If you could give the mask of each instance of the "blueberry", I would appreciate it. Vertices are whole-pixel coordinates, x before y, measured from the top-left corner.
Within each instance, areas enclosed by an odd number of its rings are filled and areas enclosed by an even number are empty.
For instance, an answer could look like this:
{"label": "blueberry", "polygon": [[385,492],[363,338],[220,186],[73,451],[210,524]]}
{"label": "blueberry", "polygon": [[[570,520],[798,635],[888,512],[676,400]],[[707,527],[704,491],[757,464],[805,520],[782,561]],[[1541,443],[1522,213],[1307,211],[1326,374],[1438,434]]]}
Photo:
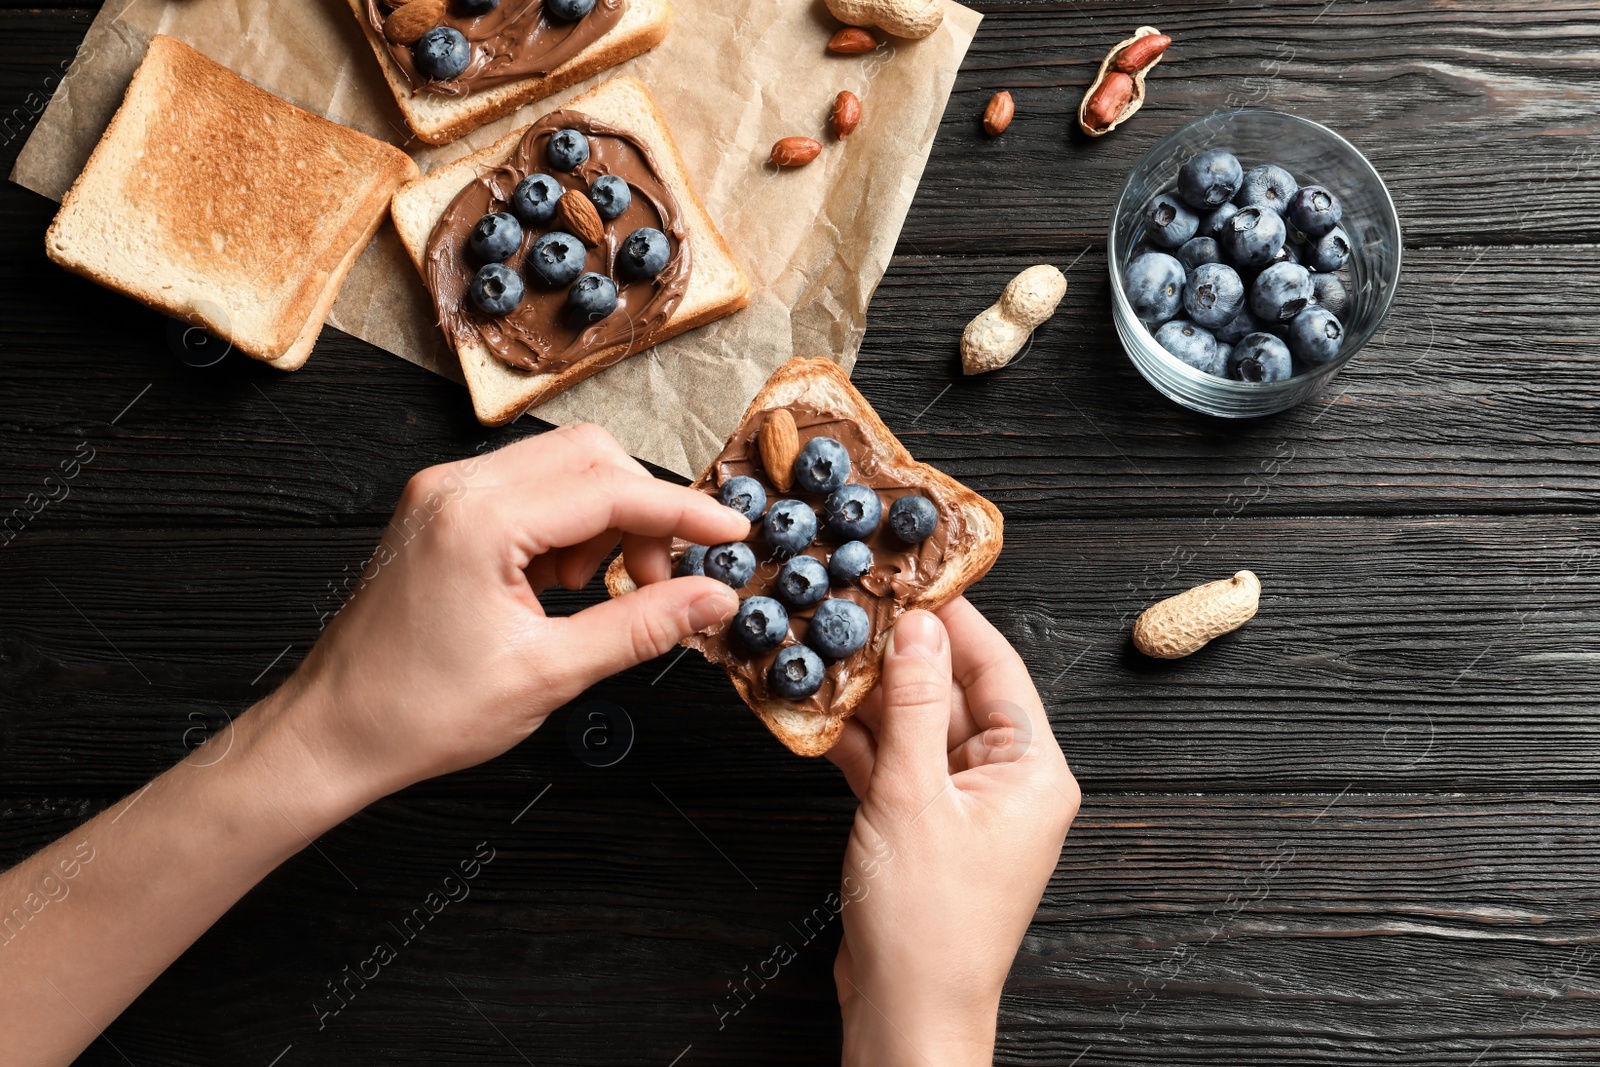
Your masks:
{"label": "blueberry", "polygon": [[1207,330],[1189,321],[1178,319],[1164,324],[1156,334],[1155,339],[1166,351],[1181,361],[1202,372],[1220,376],[1224,369],[1219,362],[1217,346],[1214,336]]}
{"label": "blueberry", "polygon": [[828,573],[832,580],[842,585],[853,584],[870,571],[874,561],[872,551],[865,543],[858,541],[850,541],[836,548],[829,559],[827,567]]}
{"label": "blueberry", "polygon": [[550,286],[565,286],[576,280],[583,271],[586,259],[586,249],[579,239],[569,234],[558,231],[550,231],[535,239],[526,264],[539,280]]}
{"label": "blueberry", "polygon": [[825,506],[827,526],[842,539],[857,540],[870,536],[877,528],[882,516],[882,503],[876,491],[864,485],[852,483],[842,486],[828,497]]}
{"label": "blueberry", "polygon": [[1233,354],[1234,346],[1219,341],[1217,344],[1218,359],[1226,367]]}
{"label": "blueberry", "polygon": [[1309,185],[1299,189],[1289,202],[1285,216],[1291,227],[1310,239],[1320,238],[1340,224],[1342,218],[1342,206],[1337,196],[1323,186]]}
{"label": "blueberry", "polygon": [[933,534],[938,525],[938,511],[928,498],[918,494],[909,494],[898,498],[890,506],[888,517],[889,527],[898,539],[909,544],[921,542]]}
{"label": "blueberry", "polygon": [[808,647],[796,644],[780,650],[769,669],[768,684],[775,693],[784,698],[795,700],[807,698],[817,692],[824,678],[825,667],[818,655]]}
{"label": "blueberry", "polygon": [[1253,284],[1250,295],[1250,310],[1266,322],[1285,322],[1295,317],[1312,302],[1313,288],[1310,273],[1303,267],[1293,263],[1275,263],[1262,271]]}
{"label": "blueberry", "polygon": [[1348,236],[1342,228],[1335,228],[1307,246],[1304,263],[1308,268],[1319,273],[1328,273],[1338,270],[1348,262],[1351,254],[1351,247]]}
{"label": "blueberry", "polygon": [[1244,174],[1238,191],[1234,197],[1234,203],[1241,207],[1252,206],[1264,207],[1281,214],[1297,191],[1299,185],[1290,173],[1278,166],[1268,164],[1252,168]]}
{"label": "blueberry", "polygon": [[1224,150],[1214,149],[1199,153],[1183,164],[1179,171],[1178,186],[1180,197],[1191,207],[1198,211],[1210,210],[1230,201],[1240,187],[1243,177],[1242,167],[1235,155]]}
{"label": "blueberry", "polygon": [[1186,270],[1191,271],[1203,264],[1221,262],[1220,249],[1215,239],[1204,236],[1197,236],[1186,242],[1176,253],[1176,257]]}
{"label": "blueberry", "polygon": [[626,181],[618,176],[608,174],[597,178],[588,190],[588,197],[595,206],[600,217],[605,220],[614,220],[625,212],[631,204],[631,190]]}
{"label": "blueberry", "polygon": [[735,589],[742,588],[754,575],[756,563],[754,553],[745,542],[731,542],[709,548],[703,560],[703,571],[706,576],[721,581]]}
{"label": "blueberry", "polygon": [[471,60],[471,47],[465,36],[458,30],[444,25],[427,31],[412,47],[413,62],[418,72],[431,81],[443,81],[453,79],[465,71]]}
{"label": "blueberry", "polygon": [[623,242],[617,253],[616,266],[619,272],[627,278],[642,280],[654,278],[666,267],[671,252],[666,236],[660,231],[646,226],[633,231]]}
{"label": "blueberry", "polygon": [[790,605],[796,607],[806,607],[818,602],[827,595],[829,588],[829,574],[827,568],[815,557],[808,555],[796,555],[785,562],[779,571],[776,581],[776,589],[779,596]]}
{"label": "blueberry", "polygon": [[544,11],[554,20],[564,22],[574,22],[583,18],[593,10],[596,0],[545,0]]}
{"label": "blueberry", "polygon": [[1162,193],[1154,197],[1146,207],[1144,215],[1145,230],[1152,242],[1164,248],[1177,249],[1194,235],[1198,227],[1198,216],[1172,194]]}
{"label": "blueberry", "polygon": [[1315,303],[1326,308],[1337,317],[1344,318],[1349,310],[1350,300],[1345,287],[1337,275],[1330,273],[1316,273],[1311,275]]}
{"label": "blueberry", "polygon": [[818,494],[830,494],[844,485],[851,471],[851,461],[848,452],[841,443],[831,437],[819,436],[808,440],[798,454],[793,471],[794,480],[803,490]]}
{"label": "blueberry", "polygon": [[1205,263],[1190,274],[1183,293],[1183,303],[1191,321],[1208,329],[1221,327],[1230,322],[1244,304],[1246,293],[1240,277],[1232,267],[1219,263]]}
{"label": "blueberry", "polygon": [[1226,362],[1226,376],[1236,381],[1253,382],[1274,382],[1288,379],[1292,373],[1292,363],[1289,349],[1282,340],[1270,334],[1257,332],[1247,335],[1236,344]]}
{"label": "blueberry", "polygon": [[705,576],[704,563],[708,550],[706,546],[690,544],[685,550],[676,563],[673,572],[674,577],[695,576]]}
{"label": "blueberry", "polygon": [[1272,210],[1256,206],[1248,206],[1240,209],[1223,228],[1219,243],[1224,253],[1239,267],[1262,267],[1272,262],[1285,242],[1287,235],[1286,228],[1280,216]]}
{"label": "blueberry", "polygon": [[1340,320],[1325,308],[1314,306],[1303,311],[1289,323],[1288,345],[1294,356],[1309,366],[1316,367],[1329,363],[1337,356],[1342,345],[1344,330]]}
{"label": "blueberry", "polygon": [[783,605],[773,598],[765,596],[750,596],[743,601],[733,618],[730,629],[739,642],[752,651],[763,652],[776,648],[783,643],[788,633],[788,614]]}
{"label": "blueberry", "polygon": [[1149,323],[1163,322],[1175,315],[1181,306],[1185,274],[1182,264],[1175,257],[1163,252],[1147,252],[1131,261],[1125,271],[1124,284],[1128,300],[1138,318]]}
{"label": "blueberry", "polygon": [[500,0],[456,0],[462,14],[470,16],[479,16],[487,13],[498,7]]}
{"label": "blueberry", "polygon": [[514,191],[508,205],[512,213],[527,226],[536,226],[549,222],[554,216],[558,201],[565,191],[551,175],[535,173],[521,180]]}
{"label": "blueberry", "polygon": [[1306,247],[1296,240],[1292,233],[1287,236],[1283,245],[1268,266],[1281,263],[1301,264]]}
{"label": "blueberry", "polygon": [[501,263],[490,263],[480,268],[470,286],[469,295],[475,305],[486,314],[501,316],[508,314],[519,305],[524,295],[524,284],[520,276],[510,268]]}
{"label": "blueberry", "polygon": [[865,645],[869,635],[870,625],[866,611],[853,601],[839,598],[828,598],[820,603],[813,613],[807,635],[807,642],[824,657],[837,660],[854,653]]}
{"label": "blueberry", "polygon": [[1200,215],[1197,233],[1200,236],[1215,238],[1219,237],[1222,226],[1239,210],[1238,206],[1230,202]]}
{"label": "blueberry", "polygon": [[752,477],[740,475],[732,478],[722,484],[718,492],[718,500],[728,507],[738,512],[753,523],[761,517],[766,508],[767,499],[765,489],[759,481]]}
{"label": "blueberry", "polygon": [[590,151],[588,141],[584,134],[578,130],[569,128],[557,131],[551,136],[547,145],[546,156],[550,165],[560,171],[572,171],[589,159]]}
{"label": "blueberry", "polygon": [[780,558],[800,554],[814,541],[817,530],[816,514],[810,506],[799,500],[785,499],[773,503],[764,516],[762,522],[763,533],[769,545]]}
{"label": "blueberry", "polygon": [[523,229],[515,216],[506,212],[498,212],[484,215],[473,228],[468,241],[470,249],[482,262],[502,262],[516,252],[522,243]]}
{"label": "blueberry", "polygon": [[581,275],[568,291],[567,312],[571,319],[580,325],[601,321],[615,311],[618,304],[618,292],[616,284],[609,277],[593,272],[588,272]]}
{"label": "blueberry", "polygon": [[1215,337],[1218,342],[1233,345],[1247,334],[1260,331],[1262,325],[1245,305],[1227,324],[1213,331]]}

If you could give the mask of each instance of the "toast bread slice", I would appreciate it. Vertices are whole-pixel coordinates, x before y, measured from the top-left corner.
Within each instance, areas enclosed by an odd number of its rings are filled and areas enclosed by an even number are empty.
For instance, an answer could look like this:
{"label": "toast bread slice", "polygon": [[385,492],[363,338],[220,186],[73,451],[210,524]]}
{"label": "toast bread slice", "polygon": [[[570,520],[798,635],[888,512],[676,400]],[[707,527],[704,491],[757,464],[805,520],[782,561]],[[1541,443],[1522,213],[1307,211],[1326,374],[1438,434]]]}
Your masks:
{"label": "toast bread slice", "polygon": [[[795,358],[780,366],[751,402],[741,420],[741,428],[763,418],[768,410],[798,403],[855,420],[866,433],[880,467],[911,486],[934,489],[959,512],[961,528],[951,532],[941,570],[936,579],[900,604],[903,609],[936,609],[951,601],[986,574],[1002,550],[1003,518],[995,504],[930,465],[915,460],[834,361],[824,358]],[[838,714],[811,712],[780,698],[758,699],[748,678],[732,669],[727,672],[739,693],[778,739],[799,756],[818,756],[827,752],[837,740],[847,718],[880,681],[882,644],[888,634],[881,633],[837,702],[842,709]],[[619,555],[605,573],[606,590],[615,598],[637,588]],[[715,493],[715,462],[694,481],[693,488]],[[704,651],[704,635],[693,635],[682,644]]]}
{"label": "toast bread slice", "polygon": [[547,97],[654,48],[665,39],[674,19],[669,0],[629,0],[622,18],[614,27],[559,67],[544,75],[528,77],[459,97],[415,93],[406,75],[390,53],[388,41],[372,27],[366,15],[364,0],[348,0],[377,57],[381,70],[409,127],[422,141],[434,145],[446,144],[533,101]]}
{"label": "toast bread slice", "polygon": [[[599,349],[554,372],[532,373],[516,370],[501,362],[476,338],[456,348],[477,416],[484,425],[500,426],[593,374],[663,340],[733,313],[750,303],[750,281],[695,192],[664,119],[644,85],[630,76],[610,80],[563,105],[630,133],[650,150],[665,185],[675,194],[686,221],[690,248],[690,276],[681,303],[660,331],[625,344]],[[507,160],[524,134],[525,126],[474,154],[442,165],[397,191],[390,206],[396,228],[419,273],[423,272],[427,245],[438,220],[463,187],[479,175]]]}
{"label": "toast bread slice", "polygon": [[383,221],[393,190],[419,173],[410,156],[390,145],[310,113],[252,84],[175,38],[155,35],[127,90],[123,101],[46,233],[46,252],[60,266],[223,338],[248,355],[289,371],[303,366],[351,265]]}

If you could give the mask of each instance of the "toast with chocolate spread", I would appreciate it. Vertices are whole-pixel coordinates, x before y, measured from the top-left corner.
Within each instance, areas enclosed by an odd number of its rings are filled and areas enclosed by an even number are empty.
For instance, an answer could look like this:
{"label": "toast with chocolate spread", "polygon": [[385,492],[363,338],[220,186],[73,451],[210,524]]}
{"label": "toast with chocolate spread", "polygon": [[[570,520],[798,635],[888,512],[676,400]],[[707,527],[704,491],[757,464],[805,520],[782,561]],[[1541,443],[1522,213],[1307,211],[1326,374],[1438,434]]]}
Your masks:
{"label": "toast with chocolate spread", "polygon": [[471,156],[442,165],[398,190],[390,207],[398,233],[426,284],[442,329],[459,357],[477,416],[485,425],[501,425],[593,374],[670,337],[742,309],[751,299],[748,279],[697,197],[666,125],[645,87],[634,78],[613,79]]}
{"label": "toast with chocolate spread", "polygon": [[120,105],[45,236],[48,257],[67,269],[211,332],[251,356],[287,371],[304,365],[349,269],[382,222],[393,191],[418,174],[414,162],[401,150],[306,111],[246,81],[177,39],[155,35]]}
{"label": "toast with chocolate spread", "polygon": [[533,101],[547,97],[650,50],[665,39],[674,17],[668,0],[502,0],[349,0],[408,125],[424,143],[446,144]]}
{"label": "toast with chocolate spread", "polygon": [[[740,590],[741,611],[724,626],[684,641],[724,668],[740,695],[783,743],[798,755],[819,756],[833,747],[847,719],[879,681],[884,642],[898,617],[910,608],[938,609],[986,574],[1002,548],[1003,517],[992,503],[942,472],[913,458],[834,362],[821,358],[791,360],[778,369],[750,404],[722,452],[692,485],[755,517],[747,540],[730,546],[675,546],[675,573],[707,573]],[[609,594],[619,597],[636,588],[620,556],[605,572]]]}

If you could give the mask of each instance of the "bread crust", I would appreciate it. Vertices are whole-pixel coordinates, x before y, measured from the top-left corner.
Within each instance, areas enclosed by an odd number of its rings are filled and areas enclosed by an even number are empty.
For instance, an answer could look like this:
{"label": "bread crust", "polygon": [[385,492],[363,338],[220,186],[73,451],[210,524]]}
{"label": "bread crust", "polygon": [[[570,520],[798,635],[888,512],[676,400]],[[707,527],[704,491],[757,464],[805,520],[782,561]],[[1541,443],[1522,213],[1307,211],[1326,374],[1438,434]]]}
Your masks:
{"label": "bread crust", "polygon": [[[938,610],[988,573],[1003,545],[1003,516],[993,503],[938,469],[914,459],[836,363],[826,358],[795,358],[779,367],[750,403],[741,419],[740,428],[764,417],[766,410],[799,402],[856,420],[872,443],[880,465],[914,487],[932,488],[961,512],[962,529],[951,534],[942,570],[936,580],[906,602],[905,607]],[[758,699],[744,674],[730,669],[727,673],[741,697],[789,750],[806,757],[824,755],[837,740],[846,720],[879,682],[885,633],[878,635],[876,644],[835,702],[843,709],[836,714],[802,711],[782,699]],[[619,597],[637,588],[619,555],[606,570],[605,581],[609,595]],[[692,483],[694,488],[710,492],[715,486],[714,462]],[[681,644],[703,651],[704,636],[693,635]]]}

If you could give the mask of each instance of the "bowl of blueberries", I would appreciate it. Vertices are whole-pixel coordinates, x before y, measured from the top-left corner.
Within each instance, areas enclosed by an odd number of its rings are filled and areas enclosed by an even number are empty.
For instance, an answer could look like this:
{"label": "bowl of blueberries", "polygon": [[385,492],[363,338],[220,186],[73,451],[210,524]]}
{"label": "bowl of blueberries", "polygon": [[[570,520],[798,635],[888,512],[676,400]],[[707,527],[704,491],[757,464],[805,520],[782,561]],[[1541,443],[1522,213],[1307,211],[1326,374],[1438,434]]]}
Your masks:
{"label": "bowl of blueberries", "polygon": [[1288,409],[1321,390],[1376,332],[1392,304],[1403,256],[1399,220],[1383,180],[1360,152],[1332,130],[1297,116],[1261,109],[1241,109],[1216,113],[1173,132],[1152,148],[1129,174],[1114,211],[1108,245],[1114,321],[1122,344],[1139,372],[1160,392],[1190,409],[1221,417],[1255,417]]}

